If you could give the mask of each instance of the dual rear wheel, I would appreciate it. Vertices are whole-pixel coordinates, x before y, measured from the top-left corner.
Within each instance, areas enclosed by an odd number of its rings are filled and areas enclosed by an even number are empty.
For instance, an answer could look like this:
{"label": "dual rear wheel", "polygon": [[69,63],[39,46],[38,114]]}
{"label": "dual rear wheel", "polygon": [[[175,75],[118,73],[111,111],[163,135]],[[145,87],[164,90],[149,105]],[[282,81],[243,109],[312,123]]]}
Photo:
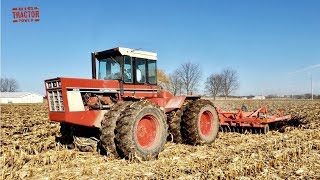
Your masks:
{"label": "dual rear wheel", "polygon": [[181,126],[181,132],[185,143],[193,145],[206,144],[210,144],[216,139],[219,129],[219,121],[217,112],[213,104],[208,100],[199,99],[193,102],[185,111],[182,117]]}

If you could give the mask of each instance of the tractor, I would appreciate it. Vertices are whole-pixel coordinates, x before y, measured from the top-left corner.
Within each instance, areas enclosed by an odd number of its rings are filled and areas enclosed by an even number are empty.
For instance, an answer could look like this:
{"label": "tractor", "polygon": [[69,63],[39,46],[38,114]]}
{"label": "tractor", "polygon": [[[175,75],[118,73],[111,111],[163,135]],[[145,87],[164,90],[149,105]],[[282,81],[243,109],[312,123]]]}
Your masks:
{"label": "tractor", "polygon": [[219,128],[219,118],[217,110],[211,102],[195,95],[175,96],[157,87],[157,54],[155,53],[120,47],[108,50],[91,53],[92,79],[69,78],[61,77],[45,80],[45,85],[49,111],[49,120],[59,122],[61,135],[60,139],[62,143],[70,145],[79,144],[83,138],[95,139],[99,150],[107,155],[123,158],[137,157],[144,160],[157,158],[158,154],[162,151],[167,140],[177,143],[183,143],[192,145],[209,144],[216,139]]}

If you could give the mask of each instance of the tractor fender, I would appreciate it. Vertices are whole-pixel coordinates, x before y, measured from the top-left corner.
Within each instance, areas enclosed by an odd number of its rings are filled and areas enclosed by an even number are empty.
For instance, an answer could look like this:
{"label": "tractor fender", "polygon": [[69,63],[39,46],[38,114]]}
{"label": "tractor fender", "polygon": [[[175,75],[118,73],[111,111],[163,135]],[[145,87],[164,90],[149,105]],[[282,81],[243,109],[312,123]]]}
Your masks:
{"label": "tractor fender", "polygon": [[181,107],[183,104],[186,98],[186,96],[173,96],[173,98],[172,96],[168,102],[165,107],[165,111],[166,113],[171,111],[175,109],[181,108]]}

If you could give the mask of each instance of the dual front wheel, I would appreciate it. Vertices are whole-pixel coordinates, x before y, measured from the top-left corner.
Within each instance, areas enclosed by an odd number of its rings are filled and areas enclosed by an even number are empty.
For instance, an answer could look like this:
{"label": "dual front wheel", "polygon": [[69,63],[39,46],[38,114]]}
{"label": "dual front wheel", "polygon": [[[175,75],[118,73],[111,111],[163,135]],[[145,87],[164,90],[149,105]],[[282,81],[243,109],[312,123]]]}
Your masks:
{"label": "dual front wheel", "polygon": [[162,110],[152,103],[148,101],[140,101],[136,102],[133,102],[117,105],[108,112],[102,122],[101,133],[100,139],[102,147],[109,155],[118,156],[126,158],[133,158],[137,157],[146,160],[155,158],[162,150],[166,141],[167,135],[167,127],[165,115]]}
{"label": "dual front wheel", "polygon": [[147,101],[140,101],[134,103],[126,108],[121,116],[117,122],[116,131],[115,142],[118,148],[118,152],[120,156],[129,158],[134,157],[138,157],[144,160],[151,159],[155,158],[162,150],[165,144],[167,135],[167,128],[166,119],[164,114],[162,110],[151,103]]}

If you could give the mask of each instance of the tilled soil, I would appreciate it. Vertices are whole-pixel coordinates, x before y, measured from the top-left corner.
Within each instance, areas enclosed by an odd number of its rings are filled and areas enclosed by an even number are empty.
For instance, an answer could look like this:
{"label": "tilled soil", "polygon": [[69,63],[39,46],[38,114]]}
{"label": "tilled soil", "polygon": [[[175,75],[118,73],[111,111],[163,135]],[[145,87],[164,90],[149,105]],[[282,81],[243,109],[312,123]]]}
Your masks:
{"label": "tilled soil", "polygon": [[271,113],[282,107],[286,114],[290,114],[296,119],[282,127],[268,133],[259,135],[255,134],[219,133],[215,142],[210,145],[193,146],[168,142],[157,160],[145,161],[116,159],[100,155],[96,152],[81,152],[75,149],[70,150],[56,143],[55,137],[59,135],[59,123],[48,121],[46,104],[30,105],[1,105],[1,175],[2,179],[122,179],[132,178],[153,179],[171,178],[190,179],[205,179],[209,178],[232,179],[296,179],[300,178],[313,179],[320,179],[319,171],[320,167],[320,101],[301,101],[267,100],[262,101],[244,100],[236,100],[234,101],[214,101],[214,104],[226,110],[231,110],[239,108],[244,105],[250,110],[258,109],[262,105],[267,105]]}

